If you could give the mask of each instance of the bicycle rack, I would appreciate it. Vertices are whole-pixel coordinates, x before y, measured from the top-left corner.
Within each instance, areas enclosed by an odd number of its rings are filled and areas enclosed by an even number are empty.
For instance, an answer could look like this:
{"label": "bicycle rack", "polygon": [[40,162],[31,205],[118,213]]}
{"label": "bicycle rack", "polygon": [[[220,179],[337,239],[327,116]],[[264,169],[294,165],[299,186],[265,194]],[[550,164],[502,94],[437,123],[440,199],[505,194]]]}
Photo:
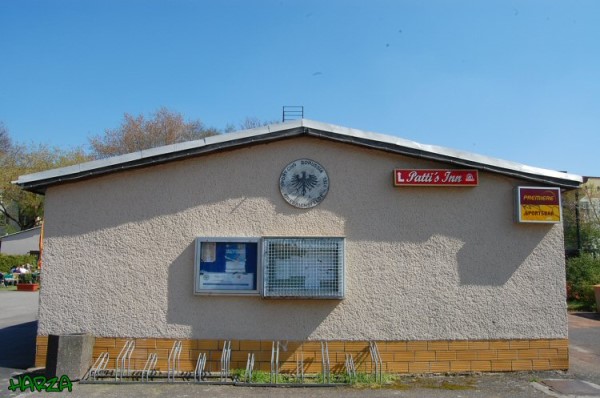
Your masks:
{"label": "bicycle rack", "polygon": [[88,376],[92,378],[93,380],[97,380],[98,375],[99,376],[107,375],[109,371],[106,370],[106,367],[109,361],[110,357],[108,352],[103,352],[94,363],[91,368]]}
{"label": "bicycle rack", "polygon": [[157,353],[150,353],[144,367],[141,373],[141,381],[144,382],[144,380],[149,383],[149,376],[153,376],[157,373],[156,369],[156,365],[158,360]]}
{"label": "bicycle rack", "polygon": [[296,352],[296,382],[304,383],[304,357],[303,352],[300,348],[300,353]]}
{"label": "bicycle rack", "polygon": [[322,368],[323,384],[328,384],[331,382],[330,379],[330,364],[328,344],[326,340],[321,342]]}
{"label": "bicycle rack", "polygon": [[356,369],[354,360],[351,354],[346,353],[345,356],[345,367],[348,378],[350,381],[350,383],[354,383],[356,379]]}
{"label": "bicycle rack", "polygon": [[270,382],[276,384],[277,384],[277,380],[279,371],[279,357],[280,345],[279,341],[273,341],[272,346],[271,361],[271,365]]}
{"label": "bicycle rack", "polygon": [[378,349],[377,345],[375,341],[369,341],[369,347],[371,359],[371,368],[374,373],[375,377],[375,381],[381,383],[382,381],[382,360],[380,355]]}
{"label": "bicycle rack", "polygon": [[[133,369],[131,361],[135,347],[135,340],[126,340],[115,360],[115,369],[106,369],[112,363],[109,352],[101,352],[81,382],[86,383],[120,383],[124,382],[153,383],[170,383],[177,382],[217,384],[229,384],[252,385],[260,364],[262,368],[265,364],[261,359],[266,359],[252,352],[246,352],[247,358],[245,369],[239,369],[239,376],[234,377],[231,370],[232,340],[221,341],[221,353],[220,372],[214,369],[214,365],[210,360],[216,352],[199,352],[194,368],[188,361],[188,355],[184,356],[184,361],[179,363],[185,342],[178,340],[174,341],[166,359],[157,352],[148,353],[143,369]],[[328,340],[320,341],[321,369],[315,369],[315,373],[305,374],[308,369],[313,369],[314,365],[318,365],[319,353],[312,347],[307,364],[303,350],[308,346],[302,342],[294,342],[290,355],[282,356],[282,350],[288,352],[288,341],[272,340],[270,377],[268,381],[256,385],[278,385],[317,386],[328,387],[342,384],[342,378],[337,377],[344,371],[346,375],[346,383],[355,383],[357,379],[357,361],[363,362],[362,356],[356,357],[349,353],[345,353],[345,363],[338,363],[337,359],[341,360],[342,351],[333,351],[334,364],[333,375]],[[369,341],[369,349],[371,368],[366,371],[371,372],[377,382],[381,383],[383,378],[383,363],[376,341]],[[167,359],[167,369],[159,370],[158,363]],[[296,365],[295,374],[292,366],[295,359]],[[281,376],[282,366],[286,369]],[[235,355],[242,353],[236,349]],[[187,370],[182,372],[181,365]],[[311,342],[311,347],[317,343]]]}
{"label": "bicycle rack", "polygon": [[167,380],[174,383],[176,375],[179,373],[180,356],[182,347],[182,341],[178,340],[174,342],[174,343],[170,351],[168,358],[168,365]]}
{"label": "bicycle rack", "polygon": [[131,360],[131,356],[135,348],[135,340],[127,340],[124,346],[120,352],[117,358],[116,362],[115,377],[115,381],[119,381],[119,377],[122,382],[124,377],[129,377],[131,372],[131,366],[130,368]]}
{"label": "bicycle rack", "polygon": [[244,376],[244,381],[249,384],[252,380],[253,371],[254,369],[255,357],[254,353],[249,353],[248,356],[245,373]]}
{"label": "bicycle rack", "polygon": [[196,382],[200,382],[204,376],[204,370],[206,363],[206,353],[200,353],[198,357],[194,373],[194,381]]}
{"label": "bicycle rack", "polygon": [[223,382],[227,381],[227,378],[229,378],[230,372],[230,368],[231,346],[231,340],[224,342],[222,351],[221,360],[221,364],[220,381]]}

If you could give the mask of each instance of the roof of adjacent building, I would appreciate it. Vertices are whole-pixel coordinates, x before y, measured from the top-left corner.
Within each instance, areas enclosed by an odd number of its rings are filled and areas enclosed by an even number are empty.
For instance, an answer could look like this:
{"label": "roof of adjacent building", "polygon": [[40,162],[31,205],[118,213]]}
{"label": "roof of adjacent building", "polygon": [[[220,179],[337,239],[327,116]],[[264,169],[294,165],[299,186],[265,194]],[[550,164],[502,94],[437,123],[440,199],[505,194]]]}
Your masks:
{"label": "roof of adjacent building", "polygon": [[169,145],[46,171],[20,176],[14,183],[29,191],[43,194],[49,186],[78,181],[116,172],[154,165],[241,147],[301,136],[307,136],[355,145],[413,157],[442,162],[457,167],[466,167],[500,174],[537,183],[569,188],[577,188],[582,182],[582,176],[545,169],[439,146],[423,144],[393,136],[353,129],[305,119],[301,119],[230,133],[208,137],[198,140]]}
{"label": "roof of adjacent building", "polygon": [[41,224],[40,226],[36,226],[31,228],[19,231],[13,233],[0,236],[0,240],[2,240],[6,238],[11,238],[25,233],[32,232],[36,230],[40,230],[41,232]]}

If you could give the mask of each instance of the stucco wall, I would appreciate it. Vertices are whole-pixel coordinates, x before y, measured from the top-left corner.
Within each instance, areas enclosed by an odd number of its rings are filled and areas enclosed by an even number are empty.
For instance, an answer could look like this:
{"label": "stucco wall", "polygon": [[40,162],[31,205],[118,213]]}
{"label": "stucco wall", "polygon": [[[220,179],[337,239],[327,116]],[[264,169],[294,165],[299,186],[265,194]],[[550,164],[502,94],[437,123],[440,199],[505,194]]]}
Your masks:
{"label": "stucco wall", "polygon": [[[562,227],[558,225],[520,225],[513,222],[513,187],[530,184],[489,173],[481,173],[478,188],[397,188],[392,185],[393,168],[440,168],[444,165],[312,138],[297,138],[50,188],[47,193],[43,285],[40,300],[39,334],[85,332],[100,336],[244,339],[371,339],[394,340],[565,338],[567,334]],[[346,236],[346,298],[342,300],[269,300],[256,297],[193,296],[194,239],[198,236]],[[317,207],[307,210],[296,209],[285,202],[278,190],[279,173],[290,161],[307,157],[325,166],[330,178],[329,196]]]}

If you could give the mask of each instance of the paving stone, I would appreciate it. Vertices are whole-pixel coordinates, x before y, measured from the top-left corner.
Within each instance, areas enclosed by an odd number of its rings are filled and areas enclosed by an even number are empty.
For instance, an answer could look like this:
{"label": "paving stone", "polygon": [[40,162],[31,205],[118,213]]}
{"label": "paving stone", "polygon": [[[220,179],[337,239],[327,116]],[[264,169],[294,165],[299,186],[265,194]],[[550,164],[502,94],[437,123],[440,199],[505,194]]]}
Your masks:
{"label": "paving stone", "polygon": [[549,387],[554,391],[566,395],[587,396],[594,397],[600,397],[600,386],[597,386],[591,383],[587,383],[583,381],[579,380],[565,379],[549,379],[547,380],[542,380],[542,384],[543,384]]}

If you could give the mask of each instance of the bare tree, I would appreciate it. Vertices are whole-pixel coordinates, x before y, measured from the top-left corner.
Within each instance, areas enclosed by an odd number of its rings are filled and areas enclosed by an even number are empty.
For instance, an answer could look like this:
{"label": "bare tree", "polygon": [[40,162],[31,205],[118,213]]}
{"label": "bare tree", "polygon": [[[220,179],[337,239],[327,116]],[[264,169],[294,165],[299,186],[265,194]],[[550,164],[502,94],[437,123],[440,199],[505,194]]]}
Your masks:
{"label": "bare tree", "polygon": [[199,139],[221,133],[218,129],[207,127],[199,120],[185,121],[181,114],[163,107],[154,112],[149,119],[140,114],[136,116],[126,113],[120,126],[114,129],[106,129],[104,135],[99,135],[89,138],[94,158],[101,158],[129,153],[160,146]]}
{"label": "bare tree", "polygon": [[12,145],[12,142],[10,138],[8,130],[2,121],[0,121],[0,155],[3,155],[7,153],[10,149]]}
{"label": "bare tree", "polygon": [[271,124],[279,123],[279,121],[263,121],[259,119],[256,117],[246,117],[242,123],[241,122],[240,127],[242,130],[265,126]]}
{"label": "bare tree", "polygon": [[[91,156],[79,148],[67,150],[40,145],[21,145],[13,143],[8,130],[2,121],[0,121],[0,229],[10,232],[30,228],[35,225],[36,218],[43,216],[44,197],[25,191],[10,183],[22,175],[83,162],[96,158],[101,158],[123,154],[165,145],[199,139],[222,133],[219,129],[207,127],[199,120],[186,121],[181,114],[162,107],[147,118],[142,115],[136,116],[126,113],[120,126],[114,129],[106,129],[104,134],[89,138],[92,150]],[[256,118],[247,117],[241,127],[251,128],[268,124]],[[223,131],[227,132],[235,130],[230,123]]]}

